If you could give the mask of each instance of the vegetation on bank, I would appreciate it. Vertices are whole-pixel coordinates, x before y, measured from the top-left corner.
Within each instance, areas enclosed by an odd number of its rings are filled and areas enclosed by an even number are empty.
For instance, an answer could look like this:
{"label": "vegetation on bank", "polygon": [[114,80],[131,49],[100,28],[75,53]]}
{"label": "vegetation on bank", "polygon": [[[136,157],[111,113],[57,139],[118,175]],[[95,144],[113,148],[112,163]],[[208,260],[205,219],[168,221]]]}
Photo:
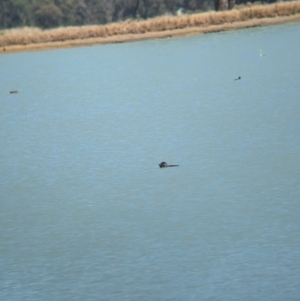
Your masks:
{"label": "vegetation on bank", "polygon": [[216,25],[250,20],[260,18],[275,18],[279,16],[287,16],[300,14],[300,1],[294,2],[285,2],[268,5],[258,5],[220,12],[211,12],[187,15],[173,16],[164,16],[146,20],[134,21],[130,20],[123,22],[107,24],[108,25],[96,25],[76,27],[64,27],[48,30],[42,30],[38,28],[28,28],[7,30],[0,32],[0,46],[3,47],[13,45],[22,45],[64,41],[70,41],[80,39],[107,37],[130,34],[140,34],[152,32],[158,32],[170,30],[182,29],[192,27],[206,27],[212,25]]}
{"label": "vegetation on bank", "polygon": [[[184,12],[194,12],[213,10],[225,10],[234,6],[234,4],[241,4],[256,1],[254,0],[0,0],[0,29],[5,29],[19,27],[31,27],[50,28],[64,26],[78,26],[87,25],[104,24],[123,21],[129,19],[146,19],[168,14],[175,15]],[[267,3],[274,2],[277,0],[261,0]]]}

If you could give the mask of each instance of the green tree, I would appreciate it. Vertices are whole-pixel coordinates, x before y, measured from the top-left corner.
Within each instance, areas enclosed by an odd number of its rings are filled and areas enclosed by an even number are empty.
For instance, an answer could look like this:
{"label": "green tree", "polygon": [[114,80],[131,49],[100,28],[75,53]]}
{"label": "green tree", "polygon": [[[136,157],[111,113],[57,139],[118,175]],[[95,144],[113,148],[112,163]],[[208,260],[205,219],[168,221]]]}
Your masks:
{"label": "green tree", "polygon": [[75,0],[56,0],[55,3],[55,5],[59,7],[62,13],[63,17],[61,22],[63,26],[77,25],[76,20],[76,4]]}
{"label": "green tree", "polygon": [[28,9],[30,5],[30,0],[0,0],[0,28],[7,28],[25,26],[30,24],[30,17],[28,11]]}
{"label": "green tree", "polygon": [[55,27],[60,25],[62,21],[63,17],[63,15],[59,7],[58,7],[53,3],[49,4],[47,4],[42,6],[38,9],[35,12],[34,16],[35,22],[39,27],[46,28]]}
{"label": "green tree", "polygon": [[[90,24],[103,24],[107,23],[107,11],[105,5],[105,1],[101,0],[86,0],[85,3],[86,3],[87,11],[87,22]],[[111,0],[109,1],[112,2]]]}
{"label": "green tree", "polygon": [[114,8],[114,11],[113,20],[117,21],[120,20],[125,20],[131,18],[136,18],[136,16],[140,0],[116,0]]}

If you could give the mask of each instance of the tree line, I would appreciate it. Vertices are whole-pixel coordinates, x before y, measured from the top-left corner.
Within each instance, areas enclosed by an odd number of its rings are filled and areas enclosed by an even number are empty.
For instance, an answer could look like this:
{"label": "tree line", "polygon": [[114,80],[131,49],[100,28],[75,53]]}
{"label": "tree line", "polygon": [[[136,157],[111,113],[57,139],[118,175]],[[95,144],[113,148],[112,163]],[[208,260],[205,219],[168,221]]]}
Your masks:
{"label": "tree line", "polygon": [[[248,0],[0,0],[0,28],[4,29],[17,27],[34,26],[44,28],[51,28],[61,26],[78,26],[92,24],[105,24],[113,22],[123,21],[127,19],[146,19],[166,14],[175,15],[184,12],[193,12],[206,11],[211,9],[220,10],[230,9],[237,3],[244,3]],[[269,2],[276,2],[273,0],[266,0]]]}

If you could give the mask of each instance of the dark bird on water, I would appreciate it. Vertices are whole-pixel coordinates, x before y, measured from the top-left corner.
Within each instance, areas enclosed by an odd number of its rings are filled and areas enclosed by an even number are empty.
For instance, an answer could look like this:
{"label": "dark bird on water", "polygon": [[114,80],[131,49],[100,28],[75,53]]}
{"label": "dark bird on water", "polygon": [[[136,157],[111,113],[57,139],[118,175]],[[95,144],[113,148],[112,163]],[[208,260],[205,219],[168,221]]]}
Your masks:
{"label": "dark bird on water", "polygon": [[10,94],[13,94],[18,93],[18,90],[14,90],[10,91]]}
{"label": "dark bird on water", "polygon": [[165,162],[160,162],[162,163],[158,164],[160,168],[171,167],[175,167],[180,165],[169,165]]}
{"label": "dark bird on water", "polygon": [[239,77],[235,79],[235,81],[238,80],[242,79],[241,78],[241,76],[239,76]]}

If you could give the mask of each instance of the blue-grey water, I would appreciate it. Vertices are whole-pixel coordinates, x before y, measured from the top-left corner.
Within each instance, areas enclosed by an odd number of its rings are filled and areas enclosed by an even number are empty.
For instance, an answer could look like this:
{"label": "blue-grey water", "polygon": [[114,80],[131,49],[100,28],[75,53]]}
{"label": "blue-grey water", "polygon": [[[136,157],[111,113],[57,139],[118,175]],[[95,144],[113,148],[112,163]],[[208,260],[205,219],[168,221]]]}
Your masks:
{"label": "blue-grey water", "polygon": [[[191,300],[265,301],[299,300],[300,289],[300,23],[197,36],[92,47],[0,55],[0,301],[31,301],[110,300],[114,301]],[[161,169],[157,166],[162,160],[180,167]],[[19,94],[9,94],[16,88]]]}

